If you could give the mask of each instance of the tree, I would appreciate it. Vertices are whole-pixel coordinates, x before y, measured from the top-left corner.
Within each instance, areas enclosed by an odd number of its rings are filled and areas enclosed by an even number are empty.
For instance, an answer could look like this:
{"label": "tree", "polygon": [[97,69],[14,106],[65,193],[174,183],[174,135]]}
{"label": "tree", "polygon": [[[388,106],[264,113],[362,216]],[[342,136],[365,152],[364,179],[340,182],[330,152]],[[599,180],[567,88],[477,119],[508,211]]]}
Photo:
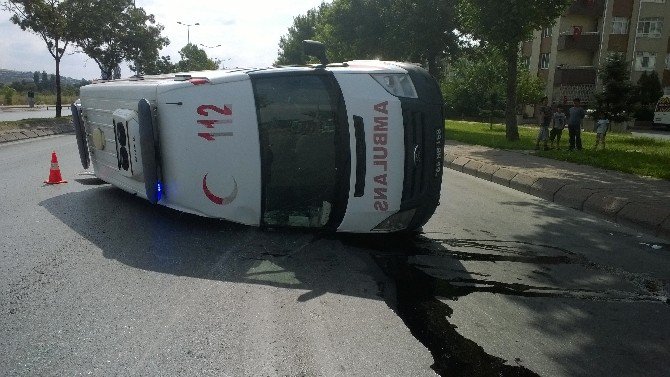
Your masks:
{"label": "tree", "polygon": [[46,71],[42,71],[41,75],[41,79],[40,84],[39,86],[40,90],[50,90],[50,85],[49,76]]}
{"label": "tree", "polygon": [[394,59],[425,63],[428,70],[434,77],[440,79],[443,73],[442,63],[449,57],[455,55],[458,49],[458,35],[453,31],[458,28],[456,14],[456,0],[392,0],[385,21],[385,50],[391,52],[390,56]]}
{"label": "tree", "polygon": [[40,83],[40,75],[39,71],[35,71],[34,73],[33,71],[33,81],[38,89],[39,89]]}
{"label": "tree", "polygon": [[650,105],[655,105],[660,98],[662,97],[663,93],[662,85],[656,71],[651,71],[651,73],[643,72],[634,89],[635,96],[634,100],[644,107],[648,107]]}
{"label": "tree", "polygon": [[275,64],[280,65],[296,65],[303,64],[308,60],[304,54],[301,41],[314,39],[316,31],[317,19],[323,8],[328,7],[328,4],[323,3],[319,9],[311,9],[304,15],[299,15],[293,18],[293,25],[288,29],[288,33],[280,38],[279,45],[278,57]]}
{"label": "tree", "polygon": [[599,77],[602,82],[602,91],[595,94],[598,110],[607,112],[612,120],[617,121],[628,119],[631,107],[633,87],[630,81],[629,63],[626,60],[624,54],[614,53],[608,56],[600,70]]}
{"label": "tree", "polygon": [[[483,111],[490,113],[497,109],[504,95],[504,69],[502,56],[496,49],[489,46],[480,46],[466,52],[451,64],[448,68],[442,84],[442,90],[449,115],[456,116],[481,116]],[[485,81],[486,85],[480,85]]]}
{"label": "tree", "polygon": [[511,141],[520,140],[516,121],[517,101],[518,53],[520,43],[530,37],[533,31],[545,27],[549,27],[554,21],[573,1],[569,0],[459,0],[458,11],[459,19],[463,28],[474,37],[485,41],[499,48],[504,54],[506,69],[506,138]]}
{"label": "tree", "polygon": [[3,86],[0,90],[0,94],[1,92],[3,99],[4,97],[4,105],[11,105],[13,96],[16,94],[16,90],[9,86]]}
{"label": "tree", "polygon": [[[484,44],[468,49],[448,67],[447,72],[442,84],[442,90],[449,115],[456,116],[480,116],[487,115],[491,116],[499,111],[504,104],[506,85],[506,69],[503,55],[493,46]],[[544,84],[538,77],[533,75],[519,62],[519,73],[517,79],[518,104],[536,103],[543,95]]]}
{"label": "tree", "polygon": [[209,59],[205,51],[197,47],[196,45],[189,43],[180,50],[179,52],[181,59],[176,65],[177,71],[192,71],[211,70],[215,70],[219,68],[221,62],[217,59]]}
{"label": "tree", "polygon": [[345,61],[355,59],[381,57],[384,46],[383,37],[385,28],[384,13],[379,9],[388,9],[388,5],[380,3],[389,1],[381,0],[335,0],[327,7],[321,7],[316,30],[316,37],[327,45],[329,55],[333,61]]}
{"label": "tree", "polygon": [[[110,79],[114,77],[114,72],[124,60],[139,62],[146,62],[158,56],[158,51],[169,43],[168,39],[161,36],[162,26],[156,23],[153,15],[147,15],[143,8],[135,7],[133,0],[71,0],[76,5],[71,8],[72,17],[79,22],[77,28],[72,30],[73,39],[83,52],[96,62],[101,71],[102,79]],[[144,69],[140,66],[134,66],[135,70],[139,73]]]}
{"label": "tree", "polygon": [[168,56],[161,56],[161,57],[151,60],[142,63],[142,69],[138,74],[145,75],[155,75],[171,73],[177,71],[176,65],[171,62],[171,58]]}
{"label": "tree", "polygon": [[306,15],[296,17],[292,26],[280,40],[278,64],[304,64],[306,59],[302,52],[301,41],[305,39],[318,39],[327,45],[329,58],[334,61],[345,61],[355,59],[379,59],[409,61],[424,63],[432,75],[438,77],[442,74],[441,63],[457,46],[457,37],[454,32],[456,28],[453,17],[455,0],[334,0],[333,2],[308,11]]}
{"label": "tree", "polygon": [[69,9],[71,0],[7,0],[2,7],[12,13],[10,20],[17,25],[23,30],[28,30],[40,36],[45,43],[49,52],[55,61],[56,108],[56,117],[60,117],[62,110],[60,76],[60,63],[67,47],[72,41],[69,31],[72,29]]}

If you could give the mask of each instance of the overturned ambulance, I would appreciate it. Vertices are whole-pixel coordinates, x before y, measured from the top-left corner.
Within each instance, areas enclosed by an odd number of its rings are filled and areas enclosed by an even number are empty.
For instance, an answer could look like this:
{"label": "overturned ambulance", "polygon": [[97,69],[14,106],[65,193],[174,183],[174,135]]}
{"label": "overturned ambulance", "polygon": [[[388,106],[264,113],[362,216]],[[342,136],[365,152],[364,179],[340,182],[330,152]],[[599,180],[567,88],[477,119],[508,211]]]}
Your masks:
{"label": "overturned ambulance", "polygon": [[433,215],[440,198],[444,138],[442,100],[438,84],[425,70],[412,64],[374,61],[353,61],[339,64],[259,69],[239,69],[141,77],[96,83],[81,88],[80,106],[72,107],[81,162],[87,170],[91,164],[97,177],[126,191],[158,204],[184,212],[262,227],[287,226],[324,229],[341,232],[393,232],[420,228]]}

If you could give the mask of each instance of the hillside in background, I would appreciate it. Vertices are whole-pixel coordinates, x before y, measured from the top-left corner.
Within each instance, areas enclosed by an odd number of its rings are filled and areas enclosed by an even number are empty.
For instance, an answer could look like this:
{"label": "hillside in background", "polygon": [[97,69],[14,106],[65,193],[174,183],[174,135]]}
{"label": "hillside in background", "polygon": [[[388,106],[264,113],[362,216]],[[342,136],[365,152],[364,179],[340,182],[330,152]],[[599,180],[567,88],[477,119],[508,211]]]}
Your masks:
{"label": "hillside in background", "polygon": [[[27,82],[33,82],[33,72],[25,72],[3,69],[0,68],[0,83],[6,84],[10,84],[14,82],[21,82],[23,79]],[[75,79],[68,77],[61,76],[61,83],[63,86],[68,85],[75,85],[80,83],[83,79]],[[51,73],[48,74],[51,75]]]}

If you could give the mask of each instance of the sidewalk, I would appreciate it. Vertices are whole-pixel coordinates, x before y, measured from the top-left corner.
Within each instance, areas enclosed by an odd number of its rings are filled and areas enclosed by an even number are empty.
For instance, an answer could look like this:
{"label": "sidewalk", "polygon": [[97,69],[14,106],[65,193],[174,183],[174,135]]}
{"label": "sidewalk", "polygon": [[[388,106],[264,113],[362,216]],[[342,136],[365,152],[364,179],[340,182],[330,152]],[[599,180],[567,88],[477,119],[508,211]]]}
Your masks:
{"label": "sidewalk", "polygon": [[444,166],[449,168],[500,184],[563,205],[598,216],[647,233],[670,239],[670,181],[648,178],[535,156],[529,151],[517,151],[499,150],[481,146],[464,144],[452,141],[446,141]]}

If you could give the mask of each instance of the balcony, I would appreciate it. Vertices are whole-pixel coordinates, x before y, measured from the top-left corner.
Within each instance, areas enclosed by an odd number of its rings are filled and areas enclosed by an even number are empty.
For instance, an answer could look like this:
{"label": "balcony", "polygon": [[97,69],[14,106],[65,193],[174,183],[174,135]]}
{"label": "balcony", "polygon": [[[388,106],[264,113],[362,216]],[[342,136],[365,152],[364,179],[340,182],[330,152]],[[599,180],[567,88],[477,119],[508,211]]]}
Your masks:
{"label": "balcony", "polygon": [[591,51],[598,51],[601,40],[601,36],[599,32],[584,32],[578,36],[573,35],[573,33],[569,33],[561,34],[558,39],[558,43],[557,47],[558,51],[568,50],[573,49],[579,49]]}
{"label": "balcony", "polygon": [[595,85],[597,73],[595,68],[591,66],[577,67],[565,67],[557,66],[554,78],[554,86],[569,85]]}
{"label": "balcony", "polygon": [[579,15],[593,17],[601,17],[604,12],[604,0],[576,0],[565,12],[566,15]]}

